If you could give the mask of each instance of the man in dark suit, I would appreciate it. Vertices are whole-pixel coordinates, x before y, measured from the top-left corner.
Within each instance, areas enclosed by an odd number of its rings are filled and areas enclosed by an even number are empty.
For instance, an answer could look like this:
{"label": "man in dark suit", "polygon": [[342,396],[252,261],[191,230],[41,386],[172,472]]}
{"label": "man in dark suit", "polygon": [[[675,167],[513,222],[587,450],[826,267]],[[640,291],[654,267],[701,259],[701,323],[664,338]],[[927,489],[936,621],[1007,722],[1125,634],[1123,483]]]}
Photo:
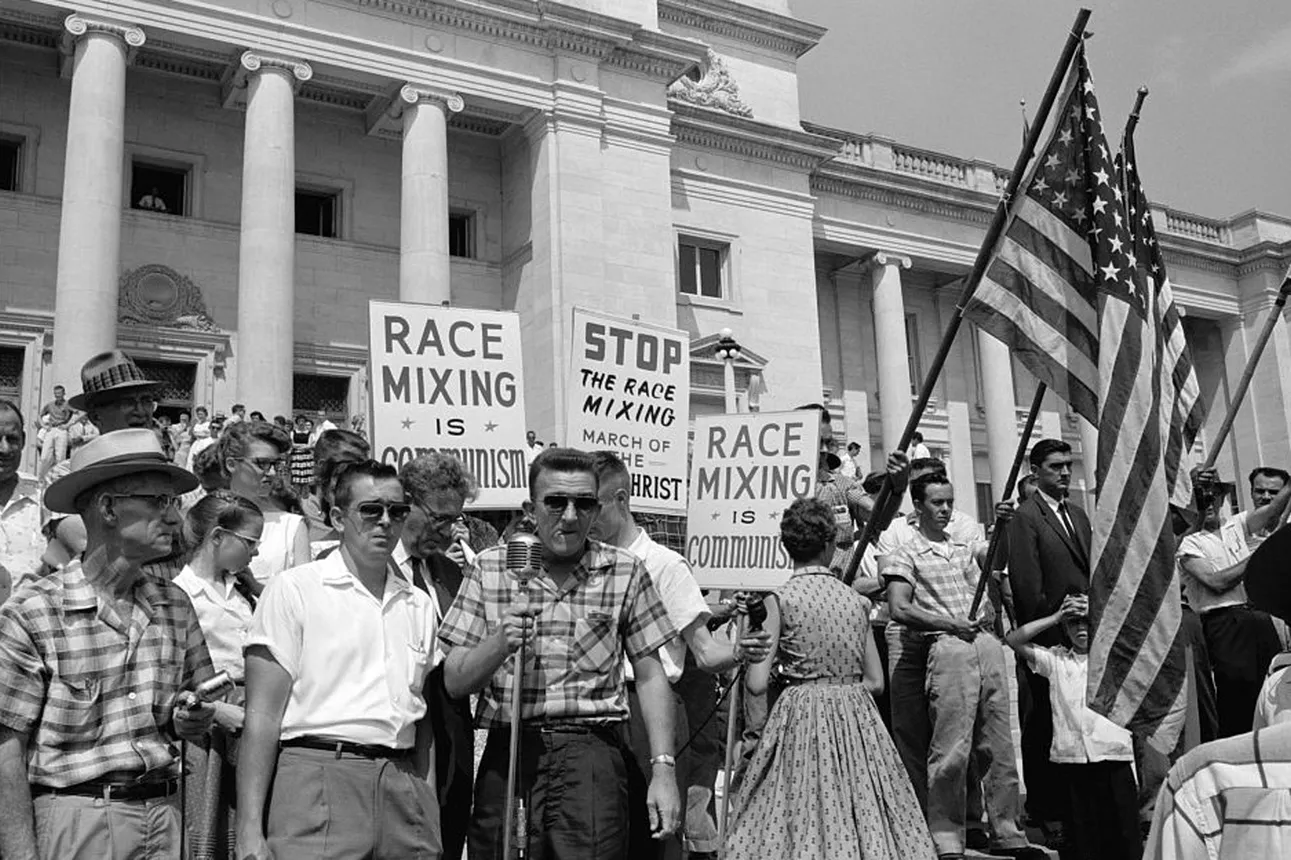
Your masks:
{"label": "man in dark suit", "polygon": [[[1068,592],[1088,592],[1091,537],[1091,525],[1085,510],[1067,501],[1073,461],[1071,446],[1058,439],[1043,439],[1034,445],[1029,456],[1036,491],[1019,506],[1009,528],[1010,559],[1009,578],[1018,625],[1056,613]],[[1023,673],[1031,704],[1022,715],[1021,747],[1027,791],[1027,811],[1032,821],[1041,825],[1048,835],[1055,835],[1065,817],[1066,793],[1056,769],[1048,760],[1053,731],[1048,682],[1024,667]],[[1037,643],[1049,647],[1062,644],[1060,631],[1056,628],[1036,638]]]}

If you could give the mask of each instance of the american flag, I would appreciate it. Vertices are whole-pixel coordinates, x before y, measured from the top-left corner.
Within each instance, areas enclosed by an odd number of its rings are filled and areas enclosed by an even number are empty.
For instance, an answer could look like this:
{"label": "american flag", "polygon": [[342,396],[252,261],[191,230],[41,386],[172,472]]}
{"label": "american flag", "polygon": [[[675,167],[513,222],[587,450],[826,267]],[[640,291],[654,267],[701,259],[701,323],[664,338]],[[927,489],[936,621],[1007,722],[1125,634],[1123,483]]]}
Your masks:
{"label": "american flag", "polygon": [[1032,168],[982,283],[967,306],[967,316],[1010,346],[1024,365],[1098,428],[1097,502],[1092,516],[1090,706],[1130,729],[1154,736],[1154,746],[1170,748],[1182,725],[1186,686],[1179,585],[1175,578],[1171,501],[1187,506],[1192,492],[1185,459],[1202,419],[1196,380],[1131,155],[1124,176],[1108,147],[1083,48],[1069,70],[1049,142]]}

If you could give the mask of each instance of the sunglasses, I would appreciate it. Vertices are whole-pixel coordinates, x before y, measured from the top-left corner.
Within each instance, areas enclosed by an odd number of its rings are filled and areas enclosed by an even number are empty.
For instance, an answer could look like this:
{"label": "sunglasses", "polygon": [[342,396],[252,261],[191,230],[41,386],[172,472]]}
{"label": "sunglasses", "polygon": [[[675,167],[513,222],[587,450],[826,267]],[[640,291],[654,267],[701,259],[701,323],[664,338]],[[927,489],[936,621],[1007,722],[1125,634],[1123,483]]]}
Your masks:
{"label": "sunglasses", "polygon": [[578,515],[583,516],[591,513],[599,506],[600,502],[596,497],[585,496],[547,495],[541,500],[547,512],[554,516],[563,516],[571,503],[574,507]]}
{"label": "sunglasses", "polygon": [[163,510],[168,509],[178,502],[178,496],[171,494],[115,493],[105,494],[114,499],[123,498],[146,500],[156,507]]}
{"label": "sunglasses", "polygon": [[257,471],[263,474],[267,473],[280,467],[281,463],[279,458],[265,458],[251,459],[243,458],[242,462],[252,465]]}
{"label": "sunglasses", "polygon": [[387,514],[391,522],[401,522],[407,518],[411,511],[411,505],[402,502],[398,503],[386,503],[373,501],[359,503],[354,509],[364,522],[377,523]]}

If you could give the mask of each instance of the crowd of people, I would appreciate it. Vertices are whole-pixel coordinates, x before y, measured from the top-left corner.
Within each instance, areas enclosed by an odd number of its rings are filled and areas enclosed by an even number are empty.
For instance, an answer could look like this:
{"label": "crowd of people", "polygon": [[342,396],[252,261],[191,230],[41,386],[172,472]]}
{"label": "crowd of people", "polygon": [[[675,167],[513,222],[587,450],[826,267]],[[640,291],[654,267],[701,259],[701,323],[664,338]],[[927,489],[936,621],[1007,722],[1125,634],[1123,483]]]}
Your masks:
{"label": "crowd of people", "polygon": [[[678,548],[685,519],[635,516],[629,469],[617,455],[544,445],[530,434],[529,497],[523,509],[490,520],[465,512],[477,481],[452,455],[425,453],[398,470],[374,460],[361,432],[232,410],[166,422],[155,416],[157,385],[116,350],[89,360],[75,398],[60,388],[39,415],[39,475],[18,474],[29,428],[17,404],[0,400],[0,842],[4,858],[496,858],[508,836],[534,858],[962,858],[969,849],[1017,859],[1048,856],[1026,830],[1065,858],[1111,860],[1156,858],[1214,857],[1228,820],[1201,800],[1268,776],[1261,757],[1291,745],[1291,658],[1284,621],[1251,606],[1242,584],[1249,554],[1285,521],[1291,482],[1283,470],[1261,467],[1250,476],[1253,509],[1226,517],[1217,474],[1197,474],[1199,524],[1181,523],[1179,550],[1201,739],[1219,741],[1168,757],[1086,707],[1091,522],[1069,494],[1073,452],[1059,439],[1036,442],[1019,501],[995,506],[1004,530],[991,557],[983,526],[957,508],[947,468],[924,447],[888,454],[884,473],[859,474],[859,445],[843,459],[822,406],[821,425],[816,498],[796,500],[780,517],[781,542],[794,567],[784,586],[766,595],[705,595]],[[1253,825],[1273,811],[1246,797],[1240,844],[1264,857],[1276,830]],[[508,563],[507,540],[527,531],[541,548],[541,567],[520,578]],[[726,755],[735,763],[723,840],[716,837],[718,772]],[[740,696],[738,749],[722,749],[725,696]],[[872,522],[880,537],[853,565],[859,531]],[[521,823],[508,819],[507,777],[514,767]],[[1023,728],[1019,757],[1010,732],[1015,714]],[[520,726],[519,760],[511,762],[512,726]],[[880,509],[884,481],[896,489]]]}

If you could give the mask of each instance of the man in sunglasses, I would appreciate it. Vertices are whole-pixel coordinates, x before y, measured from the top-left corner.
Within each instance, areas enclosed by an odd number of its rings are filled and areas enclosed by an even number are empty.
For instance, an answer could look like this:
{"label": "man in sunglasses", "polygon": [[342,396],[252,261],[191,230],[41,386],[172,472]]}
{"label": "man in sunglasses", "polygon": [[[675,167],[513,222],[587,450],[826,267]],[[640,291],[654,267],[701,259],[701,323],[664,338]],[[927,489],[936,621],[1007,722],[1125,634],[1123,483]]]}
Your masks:
{"label": "man in sunglasses", "polygon": [[506,780],[509,762],[510,692],[515,666],[508,657],[524,640],[530,643],[521,681],[523,730],[517,796],[527,809],[529,852],[551,860],[618,860],[628,854],[629,837],[625,724],[629,714],[623,666],[625,656],[631,661],[650,750],[651,779],[646,798],[652,838],[667,839],[678,827],[680,806],[675,776],[673,698],[657,652],[676,635],[643,563],[626,551],[587,538],[600,509],[595,461],[585,452],[559,448],[540,453],[529,470],[529,502],[542,548],[542,568],[523,582],[506,568],[504,546],[482,551],[445,619],[440,638],[445,650],[445,685],[452,696],[483,691],[478,726],[490,730],[477,781],[468,841],[471,857],[496,857],[503,837]]}
{"label": "man in sunglasses", "polygon": [[6,858],[95,859],[109,857],[172,858],[180,855],[179,738],[201,742],[215,711],[209,704],[192,706],[188,694],[213,674],[207,647],[191,603],[179,586],[147,572],[146,563],[171,552],[178,519],[175,497],[196,487],[196,478],[169,461],[151,429],[139,428],[106,433],[83,446],[71,457],[72,471],[46,488],[45,503],[55,512],[80,514],[87,533],[86,554],[43,577],[25,580],[0,612],[0,783],[0,854]]}
{"label": "man in sunglasses", "polygon": [[283,860],[365,857],[380,860],[441,857],[440,826],[425,692],[426,677],[437,661],[435,614],[430,598],[399,575],[390,560],[411,509],[394,468],[371,460],[340,464],[335,474],[330,520],[341,537],[340,548],[323,559],[283,571],[268,581],[246,640],[246,715],[237,772],[237,856]]}

